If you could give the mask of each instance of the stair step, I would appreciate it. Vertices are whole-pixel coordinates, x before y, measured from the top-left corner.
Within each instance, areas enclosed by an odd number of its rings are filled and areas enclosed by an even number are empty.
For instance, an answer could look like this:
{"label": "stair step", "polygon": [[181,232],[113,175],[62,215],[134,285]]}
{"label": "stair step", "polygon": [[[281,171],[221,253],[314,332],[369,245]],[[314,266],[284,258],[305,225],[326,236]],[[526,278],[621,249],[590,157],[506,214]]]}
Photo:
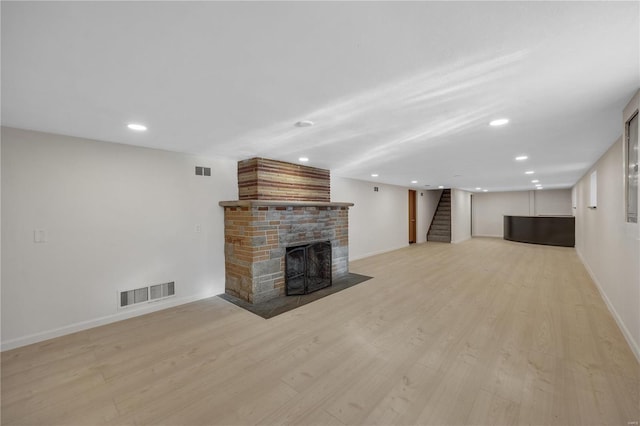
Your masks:
{"label": "stair step", "polygon": [[449,218],[437,218],[433,220],[431,225],[450,226],[450,222]]}
{"label": "stair step", "polygon": [[432,237],[445,237],[449,239],[450,239],[451,236],[449,232],[430,232],[427,237],[428,239]]}
{"label": "stair step", "polygon": [[432,241],[450,243],[451,241],[451,192],[449,189],[445,189],[441,196],[429,230],[427,234],[427,241]]}
{"label": "stair step", "polygon": [[448,228],[433,228],[429,230],[429,233],[445,233],[450,234],[451,230]]}

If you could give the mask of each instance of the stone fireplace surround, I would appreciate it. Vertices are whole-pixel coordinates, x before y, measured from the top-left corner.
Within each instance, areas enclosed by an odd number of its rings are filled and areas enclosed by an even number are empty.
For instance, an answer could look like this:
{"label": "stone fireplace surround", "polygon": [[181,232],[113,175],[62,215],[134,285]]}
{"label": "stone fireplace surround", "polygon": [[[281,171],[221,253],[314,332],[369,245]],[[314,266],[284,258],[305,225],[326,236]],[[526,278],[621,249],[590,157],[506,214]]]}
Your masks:
{"label": "stone fireplace surround", "polygon": [[267,301],[285,294],[285,250],[290,247],[326,241],[331,243],[333,280],[348,275],[348,208],[354,204],[330,202],[330,174],[329,170],[261,158],[238,161],[238,176],[239,200],[218,202],[224,209],[225,231],[225,293],[253,304]]}
{"label": "stone fireplace surround", "polygon": [[252,303],[260,303],[285,294],[285,253],[287,247],[323,241],[330,241],[332,248],[332,275],[334,279],[348,274],[348,209],[353,203],[274,201],[270,200],[241,200],[218,203],[225,209],[225,245],[226,293]]}

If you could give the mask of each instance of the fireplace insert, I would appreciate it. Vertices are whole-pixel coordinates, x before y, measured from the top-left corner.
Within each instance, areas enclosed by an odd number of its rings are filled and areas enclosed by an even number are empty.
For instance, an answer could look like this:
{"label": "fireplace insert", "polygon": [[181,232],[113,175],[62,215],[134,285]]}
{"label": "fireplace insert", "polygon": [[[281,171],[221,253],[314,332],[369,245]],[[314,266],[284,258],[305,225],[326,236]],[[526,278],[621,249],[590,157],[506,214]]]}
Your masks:
{"label": "fireplace insert", "polygon": [[326,241],[286,248],[285,267],[285,277],[286,295],[301,295],[310,293],[329,286],[332,284],[332,253],[330,241]]}

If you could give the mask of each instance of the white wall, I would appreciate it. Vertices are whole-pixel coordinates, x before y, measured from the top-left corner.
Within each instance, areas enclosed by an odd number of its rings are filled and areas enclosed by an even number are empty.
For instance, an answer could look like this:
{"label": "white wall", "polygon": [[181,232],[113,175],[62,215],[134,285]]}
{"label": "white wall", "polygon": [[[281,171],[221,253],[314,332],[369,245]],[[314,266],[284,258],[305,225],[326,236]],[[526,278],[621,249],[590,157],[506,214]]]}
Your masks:
{"label": "white wall", "polygon": [[[223,209],[217,205],[219,201],[237,199],[236,161],[201,158],[163,151],[7,128],[2,128],[2,179],[2,348],[7,349],[224,292],[224,242]],[[117,291],[168,282],[176,282],[176,297],[157,303],[118,309]],[[194,165],[211,166],[212,177],[194,176]],[[34,243],[34,229],[46,230],[47,243]]]}
{"label": "white wall", "polygon": [[473,236],[503,237],[503,216],[507,215],[526,216],[530,215],[529,196],[529,191],[517,191],[513,192],[478,193],[473,195]]}
{"label": "white wall", "polygon": [[451,243],[459,243],[467,240],[471,238],[471,193],[457,189],[451,189]]}
{"label": "white wall", "polygon": [[[333,176],[331,180],[331,201],[336,202],[353,202],[354,206],[349,209],[349,255],[350,261],[408,246],[408,188]],[[438,198],[430,191],[417,190],[417,243],[425,242],[427,231],[437,204]],[[373,191],[376,186],[380,189],[377,193]]]}
{"label": "white wall", "polygon": [[547,215],[553,216],[560,215],[565,215],[569,216],[573,215],[571,189],[549,190],[543,190],[531,191],[534,197],[533,203],[534,215],[542,216]]}
{"label": "white wall", "polygon": [[572,215],[571,192],[569,188],[559,190],[544,190],[478,193],[473,195],[473,236],[503,237],[503,215],[519,215],[523,216],[536,215]]}
{"label": "white wall", "polygon": [[[575,187],[576,201],[576,250],[599,289],[604,299],[630,345],[640,361],[640,229],[638,224],[627,223],[625,215],[623,143],[620,138],[578,182]],[[590,176],[593,171],[597,171],[598,204],[596,209],[587,208],[589,201]],[[637,94],[630,104],[632,108],[625,109],[625,122],[629,117],[629,110],[636,111],[640,102]]]}

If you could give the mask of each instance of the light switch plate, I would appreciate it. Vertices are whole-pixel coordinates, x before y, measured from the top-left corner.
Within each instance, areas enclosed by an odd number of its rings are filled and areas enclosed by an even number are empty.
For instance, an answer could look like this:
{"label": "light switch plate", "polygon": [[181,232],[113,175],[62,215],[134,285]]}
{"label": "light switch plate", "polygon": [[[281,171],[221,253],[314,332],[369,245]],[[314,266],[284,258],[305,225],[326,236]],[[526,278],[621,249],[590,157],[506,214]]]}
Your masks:
{"label": "light switch plate", "polygon": [[34,242],[37,243],[43,243],[47,242],[47,235],[46,230],[40,229],[34,229]]}

